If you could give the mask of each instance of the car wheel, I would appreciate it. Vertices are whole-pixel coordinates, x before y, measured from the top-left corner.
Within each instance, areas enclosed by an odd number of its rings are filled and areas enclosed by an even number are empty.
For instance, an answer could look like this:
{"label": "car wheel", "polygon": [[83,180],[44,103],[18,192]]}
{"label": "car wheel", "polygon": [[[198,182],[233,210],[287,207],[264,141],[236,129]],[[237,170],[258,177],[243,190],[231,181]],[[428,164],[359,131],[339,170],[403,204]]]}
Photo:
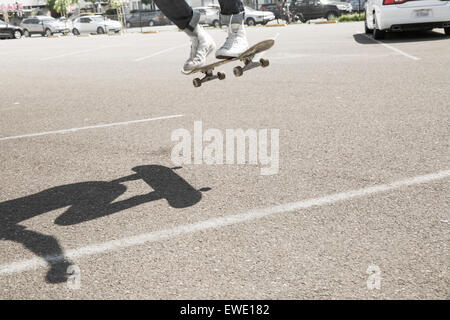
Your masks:
{"label": "car wheel", "polygon": [[336,19],[338,16],[339,15],[335,12],[329,12],[326,15],[326,19],[329,21],[337,20]]}
{"label": "car wheel", "polygon": [[48,28],[46,30],[45,28],[44,35],[44,36],[49,37],[53,35],[52,31]]}
{"label": "car wheel", "polygon": [[246,21],[246,24],[249,26],[254,26],[256,25],[256,21],[252,18],[248,18]]}
{"label": "car wheel", "polygon": [[78,35],[80,35],[80,33],[78,29],[74,28],[72,31],[73,34],[77,36]]}
{"label": "car wheel", "polygon": [[132,26],[130,22],[127,22],[126,25],[127,28],[131,28]]}
{"label": "car wheel", "polygon": [[98,27],[97,30],[97,34],[104,34],[105,32],[105,31],[102,27]]}
{"label": "car wheel", "polygon": [[365,34],[373,34],[373,30],[368,28],[367,21],[366,19],[365,24]]}
{"label": "car wheel", "polygon": [[31,35],[27,29],[26,28],[23,32],[24,36],[27,37],[31,37]]}
{"label": "car wheel", "polygon": [[11,33],[11,38],[14,39],[20,39],[22,36],[22,32],[19,30],[15,30],[15,31]]}
{"label": "car wheel", "polygon": [[221,28],[221,24],[219,20],[214,20],[213,22],[213,26],[216,28]]}
{"label": "car wheel", "polygon": [[386,35],[386,31],[385,31],[378,29],[378,24],[375,15],[374,16],[374,24],[373,35],[374,39],[379,40],[380,40],[384,39]]}
{"label": "car wheel", "polygon": [[446,35],[450,35],[450,27],[446,27],[448,28],[444,28],[444,29]]}
{"label": "car wheel", "polygon": [[155,22],[152,20],[151,19],[148,23],[148,26],[151,27],[155,26]]}

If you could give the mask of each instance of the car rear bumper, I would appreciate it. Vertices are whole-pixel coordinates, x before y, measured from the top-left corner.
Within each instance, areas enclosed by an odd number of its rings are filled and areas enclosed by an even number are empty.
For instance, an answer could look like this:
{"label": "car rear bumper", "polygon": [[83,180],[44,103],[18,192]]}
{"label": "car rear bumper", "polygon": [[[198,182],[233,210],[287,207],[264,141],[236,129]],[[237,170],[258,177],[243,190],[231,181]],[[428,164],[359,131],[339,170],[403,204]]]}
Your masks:
{"label": "car rear bumper", "polygon": [[[379,14],[377,14],[377,19],[378,25],[381,30],[392,30],[394,31],[411,30],[430,27],[437,28],[445,27],[448,22],[450,22],[450,3],[444,3],[443,5],[437,6],[431,6],[401,7],[401,5],[395,6],[383,6]],[[430,10],[430,14],[428,16],[418,17],[417,14],[418,10]]]}

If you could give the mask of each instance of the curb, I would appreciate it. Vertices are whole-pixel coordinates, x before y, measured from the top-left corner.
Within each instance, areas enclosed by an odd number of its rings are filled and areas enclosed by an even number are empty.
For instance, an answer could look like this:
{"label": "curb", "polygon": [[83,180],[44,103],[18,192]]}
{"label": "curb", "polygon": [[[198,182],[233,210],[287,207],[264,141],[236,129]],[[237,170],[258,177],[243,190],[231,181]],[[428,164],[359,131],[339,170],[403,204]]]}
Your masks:
{"label": "curb", "polygon": [[284,27],[288,25],[285,24],[273,24],[269,25],[265,25],[265,27]]}
{"label": "curb", "polygon": [[145,31],[141,32],[141,34],[155,34],[159,32],[157,31]]}
{"label": "curb", "polygon": [[336,21],[326,21],[322,22],[316,22],[313,24],[333,24],[338,22]]}

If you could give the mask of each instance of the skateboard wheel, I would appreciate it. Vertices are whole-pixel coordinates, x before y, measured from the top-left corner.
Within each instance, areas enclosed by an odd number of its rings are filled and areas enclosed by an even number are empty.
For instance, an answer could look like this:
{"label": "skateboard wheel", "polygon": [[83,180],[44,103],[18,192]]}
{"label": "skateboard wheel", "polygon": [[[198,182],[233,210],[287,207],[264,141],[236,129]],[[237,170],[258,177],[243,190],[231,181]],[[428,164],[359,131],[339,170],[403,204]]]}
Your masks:
{"label": "skateboard wheel", "polygon": [[193,81],[194,88],[195,87],[200,87],[202,83],[200,79],[199,78],[195,78]]}
{"label": "skateboard wheel", "polygon": [[266,67],[269,66],[269,60],[262,58],[261,57],[260,62],[262,67]]}
{"label": "skateboard wheel", "polygon": [[226,77],[225,73],[219,72],[217,74],[219,80],[224,80]]}
{"label": "skateboard wheel", "polygon": [[234,75],[237,77],[239,77],[243,75],[243,68],[240,66],[238,66],[234,68],[233,71]]}

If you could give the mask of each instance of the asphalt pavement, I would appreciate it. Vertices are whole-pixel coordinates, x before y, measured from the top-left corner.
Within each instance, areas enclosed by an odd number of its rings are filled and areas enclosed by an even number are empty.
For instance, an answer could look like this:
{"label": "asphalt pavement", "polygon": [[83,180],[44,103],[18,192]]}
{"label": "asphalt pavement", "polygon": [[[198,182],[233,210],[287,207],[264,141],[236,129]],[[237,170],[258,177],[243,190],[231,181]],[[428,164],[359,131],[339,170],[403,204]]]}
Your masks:
{"label": "asphalt pavement", "polygon": [[[439,30],[424,33],[394,34],[381,42],[365,35],[363,23],[339,23],[246,28],[250,43],[276,38],[276,45],[264,54],[271,66],[252,70],[237,79],[233,74],[234,62],[222,67],[228,78],[205,83],[200,89],[192,87],[193,76],[182,75],[180,69],[189,52],[188,38],[176,30],[151,34],[130,33],[116,36],[37,38],[0,41],[1,76],[0,121],[0,299],[339,299],[450,299],[449,249],[450,193],[450,38]],[[261,176],[261,164],[175,164],[170,157],[175,143],[170,137],[177,128],[194,132],[194,121],[202,121],[203,129],[279,130],[279,172]],[[225,30],[208,29],[219,45],[225,40]]]}

